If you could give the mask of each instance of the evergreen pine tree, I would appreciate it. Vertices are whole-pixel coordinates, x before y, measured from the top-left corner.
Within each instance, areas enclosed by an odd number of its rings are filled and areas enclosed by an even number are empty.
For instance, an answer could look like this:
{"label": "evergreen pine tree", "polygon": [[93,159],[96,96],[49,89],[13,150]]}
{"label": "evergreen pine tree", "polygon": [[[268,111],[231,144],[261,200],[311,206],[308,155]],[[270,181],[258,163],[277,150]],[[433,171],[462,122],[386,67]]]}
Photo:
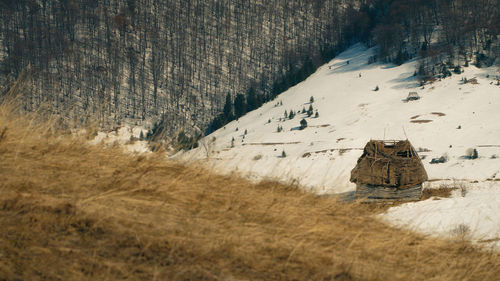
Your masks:
{"label": "evergreen pine tree", "polygon": [[254,88],[252,87],[251,87],[248,92],[247,97],[247,103],[248,111],[251,111],[259,107],[260,105]]}
{"label": "evergreen pine tree", "polygon": [[242,94],[237,94],[235,99],[234,102],[234,109],[235,117],[238,118],[244,115],[247,111],[247,105],[245,100],[245,96]]}
{"label": "evergreen pine tree", "polygon": [[223,114],[226,121],[229,122],[233,120],[233,105],[232,103],[230,94],[228,93],[226,96],[225,104],[223,110]]}
{"label": "evergreen pine tree", "polygon": [[477,149],[474,148],[473,151],[471,158],[472,159],[477,159],[478,157],[478,153]]}
{"label": "evergreen pine tree", "polygon": [[300,122],[300,130],[302,130],[306,128],[307,126],[307,121],[304,119],[303,118]]}
{"label": "evergreen pine tree", "polygon": [[312,95],[310,98],[310,103],[313,103],[314,102],[314,98]]}

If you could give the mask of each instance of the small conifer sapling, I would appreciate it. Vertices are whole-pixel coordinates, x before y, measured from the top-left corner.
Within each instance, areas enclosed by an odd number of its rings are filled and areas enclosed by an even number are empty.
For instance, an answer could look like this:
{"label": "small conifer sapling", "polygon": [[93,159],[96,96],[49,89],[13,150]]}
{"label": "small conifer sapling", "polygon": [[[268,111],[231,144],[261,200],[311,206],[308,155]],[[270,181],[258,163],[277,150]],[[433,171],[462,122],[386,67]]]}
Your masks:
{"label": "small conifer sapling", "polygon": [[313,113],[313,109],[312,105],[310,105],[308,111],[307,112],[307,116],[310,117]]}
{"label": "small conifer sapling", "polygon": [[300,122],[300,130],[302,130],[306,128],[307,126],[307,121],[304,119],[303,118]]}

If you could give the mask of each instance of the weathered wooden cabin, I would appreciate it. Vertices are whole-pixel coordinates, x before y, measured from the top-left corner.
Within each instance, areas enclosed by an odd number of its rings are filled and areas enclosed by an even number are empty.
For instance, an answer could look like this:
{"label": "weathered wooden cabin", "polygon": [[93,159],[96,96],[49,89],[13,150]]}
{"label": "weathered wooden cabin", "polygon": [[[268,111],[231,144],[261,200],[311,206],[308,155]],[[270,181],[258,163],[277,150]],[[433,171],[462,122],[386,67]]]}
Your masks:
{"label": "weathered wooden cabin", "polygon": [[420,97],[417,92],[409,92],[408,97],[407,95],[406,101],[419,100],[420,98]]}
{"label": "weathered wooden cabin", "polygon": [[422,183],[426,181],[428,177],[424,167],[416,151],[408,140],[392,141],[370,140],[366,145],[360,158],[358,159],[356,167],[351,172],[351,176],[350,181],[357,184],[355,198],[367,201],[412,201],[421,199],[422,191]]}

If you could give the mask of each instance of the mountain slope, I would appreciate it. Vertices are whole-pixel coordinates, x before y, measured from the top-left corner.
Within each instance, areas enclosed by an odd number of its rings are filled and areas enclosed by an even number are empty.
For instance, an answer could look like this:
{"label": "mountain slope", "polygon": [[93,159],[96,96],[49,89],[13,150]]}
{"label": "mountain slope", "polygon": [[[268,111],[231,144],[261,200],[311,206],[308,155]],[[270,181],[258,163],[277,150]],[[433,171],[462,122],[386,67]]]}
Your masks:
{"label": "mountain slope", "polygon": [[112,128],[122,123],[150,125],[159,120],[165,120],[167,135],[172,136],[180,130],[196,126],[204,130],[222,108],[226,94],[247,93],[252,86],[258,95],[269,95],[274,82],[303,64],[305,57],[312,56],[317,59],[339,48],[343,37],[342,31],[349,18],[345,17],[343,1],[260,1],[196,0],[190,1],[172,0],[164,1],[156,0],[100,1],[90,0],[54,1],[10,1],[0,1],[0,95],[8,90],[10,83],[27,73],[26,89],[20,100],[25,110],[34,111],[45,107],[71,121],[84,122],[87,118],[96,119],[101,127]]}
{"label": "mountain slope", "polygon": [[[448,236],[462,235],[473,241],[489,246],[500,246],[500,211],[498,203],[500,199],[500,113],[500,87],[498,83],[498,69],[478,69],[472,66],[465,69],[464,73],[421,86],[414,74],[417,62],[413,61],[399,66],[380,64],[367,64],[374,50],[356,45],[322,67],[304,82],[280,95],[276,100],[231,123],[202,140],[202,145],[199,149],[175,155],[185,161],[201,161],[220,173],[236,172],[257,180],[271,178],[300,186],[318,194],[338,193],[355,190],[355,185],[349,182],[350,174],[366,142],[371,139],[409,139],[419,152],[430,179],[424,184],[425,188],[441,187],[459,189],[451,192],[451,198],[435,198],[391,208],[381,218],[395,224],[426,233]],[[319,112],[319,118],[299,114],[293,119],[284,118],[284,111],[308,109],[310,96],[314,96],[313,108]],[[421,99],[412,101],[406,101],[409,92],[417,92]],[[299,122],[304,117],[309,127],[299,131]],[[447,159],[446,163],[430,164],[432,158]],[[468,159],[475,149],[478,153],[478,159]],[[283,128],[282,132],[277,132],[278,126]]]}
{"label": "mountain slope", "polygon": [[[205,145],[196,150],[177,155],[184,159],[203,159],[209,155],[209,162],[220,172],[238,171],[256,178],[277,178],[284,181],[295,182],[318,193],[334,193],[352,190],[355,186],[349,182],[350,173],[366,142],[371,139],[409,139],[419,151],[430,179],[460,179],[481,181],[494,178],[500,171],[500,159],[492,155],[500,155],[500,87],[496,85],[497,70],[493,69],[478,69],[472,66],[465,69],[464,73],[420,87],[418,79],[414,75],[417,62],[412,61],[400,66],[388,65],[380,63],[367,64],[374,50],[356,45],[340,55],[319,70],[305,81],[283,93],[275,100],[220,129],[202,141]],[[313,109],[319,113],[319,118],[298,113],[294,119],[284,119],[284,112],[308,110],[310,96],[314,96]],[[479,150],[479,159],[471,160],[462,158],[470,147]],[[443,164],[429,164],[430,160],[445,155],[450,160]],[[418,92],[420,100],[405,102],[409,92]],[[304,117],[309,127],[299,131],[299,122]],[[461,78],[475,78],[477,83],[462,83]],[[283,132],[277,133],[278,126],[283,127]],[[283,150],[287,157],[281,157]],[[234,147],[230,146],[234,137]]]}
{"label": "mountain slope", "polygon": [[127,155],[117,146],[90,145],[86,139],[75,136],[58,134],[54,123],[39,122],[36,115],[19,116],[10,108],[0,104],[0,263],[0,280],[431,280],[495,280],[500,273],[500,253],[482,251],[464,241],[446,241],[425,237],[390,227],[372,218],[381,209],[355,204],[339,204],[335,198],[318,197],[292,187],[270,182],[254,184],[237,177],[218,176],[197,167],[186,167],[165,159],[163,154]]}

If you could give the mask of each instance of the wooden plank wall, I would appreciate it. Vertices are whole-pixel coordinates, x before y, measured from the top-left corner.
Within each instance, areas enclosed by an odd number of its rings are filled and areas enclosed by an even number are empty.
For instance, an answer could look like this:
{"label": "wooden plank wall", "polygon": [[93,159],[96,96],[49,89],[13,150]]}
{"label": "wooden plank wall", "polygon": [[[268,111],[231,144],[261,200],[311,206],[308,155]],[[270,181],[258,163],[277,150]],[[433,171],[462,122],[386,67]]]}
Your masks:
{"label": "wooden plank wall", "polygon": [[422,195],[422,184],[415,185],[407,188],[402,189],[394,187],[375,186],[371,185],[363,184],[359,184],[356,189],[355,198],[361,200],[365,202],[371,202],[394,201],[417,201],[421,199]]}

